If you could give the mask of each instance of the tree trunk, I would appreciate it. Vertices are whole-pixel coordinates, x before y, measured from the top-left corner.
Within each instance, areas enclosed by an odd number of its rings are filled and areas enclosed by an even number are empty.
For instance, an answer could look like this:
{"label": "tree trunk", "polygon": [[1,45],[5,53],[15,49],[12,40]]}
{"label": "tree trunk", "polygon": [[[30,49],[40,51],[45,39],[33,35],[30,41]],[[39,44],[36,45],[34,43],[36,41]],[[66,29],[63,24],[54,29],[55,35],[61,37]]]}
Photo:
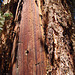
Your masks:
{"label": "tree trunk", "polygon": [[50,0],[45,1],[43,0],[41,3],[42,8],[43,20],[43,24],[45,28],[45,36],[46,34],[45,39],[46,45],[48,48],[48,64],[47,68],[48,72],[47,73],[51,75],[74,75],[74,71],[73,58],[72,53],[73,55],[73,49],[71,45],[72,45],[70,37],[71,35],[70,31],[72,26],[72,19],[70,10],[66,0],[52,0],[48,1]]}
{"label": "tree trunk", "polygon": [[[0,67],[0,71],[1,75],[39,75],[74,75],[74,71],[75,65],[74,66],[75,58],[73,57],[75,54],[75,42],[74,38],[75,40],[74,34],[75,36],[75,24],[73,23],[72,16],[74,17],[74,15],[71,9],[73,9],[73,7],[71,5],[71,1],[69,0],[8,0],[4,0],[6,4],[2,9],[4,13],[8,11],[7,10],[13,14],[13,22],[11,17],[9,20],[6,19],[4,24],[3,31],[0,36],[1,36],[2,41],[0,45],[1,50],[0,51],[0,57],[1,62]],[[7,7],[7,9],[4,8]],[[73,15],[71,15],[72,13]]]}

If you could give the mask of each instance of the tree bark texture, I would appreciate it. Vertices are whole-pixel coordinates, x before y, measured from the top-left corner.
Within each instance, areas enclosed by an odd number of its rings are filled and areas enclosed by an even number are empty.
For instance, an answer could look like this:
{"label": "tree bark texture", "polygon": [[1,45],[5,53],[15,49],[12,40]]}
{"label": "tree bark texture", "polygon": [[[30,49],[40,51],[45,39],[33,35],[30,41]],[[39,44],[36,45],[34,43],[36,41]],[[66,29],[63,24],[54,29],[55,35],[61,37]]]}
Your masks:
{"label": "tree bark texture", "polygon": [[70,32],[72,24],[72,20],[71,13],[69,9],[69,7],[66,0],[46,0],[48,1],[43,0],[43,1],[41,0],[42,11],[43,17],[43,24],[45,28],[46,26],[45,31],[45,36],[46,34],[45,39],[46,45],[48,48],[48,62],[47,71],[48,75],[74,75],[74,68],[73,59],[73,55],[72,57],[73,50],[71,46],[71,40],[70,42],[71,38],[70,40],[71,33]]}
{"label": "tree bark texture", "polygon": [[[19,11],[18,14],[16,11],[16,16],[15,20],[21,19],[19,23],[17,23],[20,28],[19,36],[18,47],[18,54],[17,58],[18,62],[18,67],[14,66],[17,64],[15,63],[14,62],[12,73],[12,75],[16,75],[18,71],[18,75],[45,75],[46,73],[46,57],[43,44],[43,27],[42,29],[40,22],[41,24],[41,22],[40,18],[39,13],[41,13],[39,6],[39,0],[38,1],[38,6],[37,3],[34,1],[36,0],[25,0],[22,2],[23,4],[22,12]],[[19,10],[17,7],[17,11]],[[20,17],[18,16],[21,15]],[[15,69],[16,67],[16,71]],[[14,51],[13,52],[14,54]]]}
{"label": "tree bark texture", "polygon": [[[72,26],[74,26],[72,23],[72,18],[69,5],[68,6],[68,1],[70,0],[11,0],[10,4],[6,6],[10,9],[9,11],[13,13],[14,18],[12,24],[11,20],[5,21],[5,24],[2,35],[2,42],[0,54],[2,54],[0,57],[2,57],[0,60],[2,60],[0,69],[2,73],[0,74],[5,75],[43,75],[74,75],[74,67],[75,58],[72,56],[75,55],[75,42],[73,34],[75,34],[75,27],[73,28],[73,32],[72,30]],[[4,10],[5,13],[8,10]],[[73,41],[73,46],[72,48],[72,43]],[[9,21],[9,25],[8,23]],[[11,73],[10,71],[11,69]],[[7,28],[8,27],[10,28]],[[72,38],[72,41],[71,40]]]}
{"label": "tree bark texture", "polygon": [[[74,71],[73,56],[73,52],[70,35],[71,34],[72,20],[71,11],[70,13],[69,7],[66,0],[39,0],[32,0],[34,1],[28,0],[30,1],[26,0],[24,1],[23,2],[23,7],[22,12],[16,13],[16,18],[14,19],[18,20],[19,13],[21,13],[20,29],[19,37],[18,50],[18,67],[15,72],[16,65],[15,67],[13,64],[13,75],[16,75],[18,69],[18,74],[21,75],[46,75],[44,74],[51,75],[74,75]],[[47,56],[47,60],[45,54],[45,52]],[[41,34],[45,33],[44,34],[44,35]],[[42,10],[42,14],[41,12]],[[43,31],[42,29],[43,27]]]}

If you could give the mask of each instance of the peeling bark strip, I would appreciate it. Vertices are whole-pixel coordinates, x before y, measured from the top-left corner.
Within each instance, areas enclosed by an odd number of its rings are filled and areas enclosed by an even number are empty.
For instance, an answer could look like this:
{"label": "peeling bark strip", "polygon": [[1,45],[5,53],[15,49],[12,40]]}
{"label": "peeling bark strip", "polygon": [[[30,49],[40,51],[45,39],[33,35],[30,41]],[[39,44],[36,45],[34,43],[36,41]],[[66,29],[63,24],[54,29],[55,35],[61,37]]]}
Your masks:
{"label": "peeling bark strip", "polygon": [[44,1],[46,0],[41,0],[41,4],[43,17],[43,23],[45,28],[46,26],[45,30],[46,32],[45,41],[46,39],[46,44],[48,47],[48,62],[49,60],[48,64],[49,64],[47,68],[47,73],[51,75],[74,75],[73,71],[74,71],[73,57],[72,56],[70,53],[70,52],[74,53],[71,51],[73,51],[70,45],[71,41],[70,43],[70,37],[69,39],[70,35],[70,28],[72,23],[71,21],[72,19],[70,11],[66,0],[50,0],[50,1],[48,0]]}

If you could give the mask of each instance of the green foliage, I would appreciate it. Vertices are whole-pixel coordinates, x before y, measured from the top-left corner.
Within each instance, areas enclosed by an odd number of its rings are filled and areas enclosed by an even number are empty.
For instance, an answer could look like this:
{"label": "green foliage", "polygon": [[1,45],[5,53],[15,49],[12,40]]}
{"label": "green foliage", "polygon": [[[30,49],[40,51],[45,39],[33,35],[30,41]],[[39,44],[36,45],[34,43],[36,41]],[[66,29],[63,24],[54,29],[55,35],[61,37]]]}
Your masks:
{"label": "green foliage", "polygon": [[[2,34],[3,27],[5,20],[4,16],[2,14],[0,10],[0,36],[1,38],[1,32]],[[1,43],[1,39],[0,38],[0,43]]]}
{"label": "green foliage", "polygon": [[[6,12],[3,14],[0,10],[0,35],[1,33],[2,35],[3,28],[5,21],[9,20],[9,21],[13,18],[13,14],[10,12]],[[1,40],[0,38],[0,43],[1,41]],[[1,35],[0,36],[1,37]]]}
{"label": "green foliage", "polygon": [[11,20],[9,19],[13,18],[13,14],[11,13],[4,13],[4,15],[1,14],[1,11],[0,14],[0,30],[4,30],[2,29],[4,24],[5,20]]}
{"label": "green foliage", "polygon": [[5,13],[4,15],[5,17],[9,17],[10,14],[9,13]]}
{"label": "green foliage", "polygon": [[10,12],[6,12],[8,13],[4,13],[4,18],[5,16],[6,20],[8,20],[12,18],[13,18],[13,14]]}
{"label": "green foliage", "polygon": [[4,26],[5,19],[3,15],[2,16],[0,11],[0,35],[2,30],[3,30],[3,24]]}

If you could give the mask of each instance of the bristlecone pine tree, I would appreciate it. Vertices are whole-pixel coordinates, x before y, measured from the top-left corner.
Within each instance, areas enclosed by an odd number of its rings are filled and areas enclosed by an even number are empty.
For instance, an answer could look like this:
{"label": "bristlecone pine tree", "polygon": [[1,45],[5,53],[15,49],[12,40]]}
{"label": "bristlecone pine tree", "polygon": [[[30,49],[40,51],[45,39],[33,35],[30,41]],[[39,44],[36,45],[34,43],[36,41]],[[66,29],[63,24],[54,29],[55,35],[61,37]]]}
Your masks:
{"label": "bristlecone pine tree", "polygon": [[[40,0],[41,6],[40,5],[42,13],[41,15],[42,17],[43,26],[45,37],[44,42],[45,40],[45,45],[46,49],[45,47],[47,54],[47,65],[46,70],[47,68],[47,74],[44,75],[75,75],[74,71],[75,65],[74,67],[75,57],[74,58],[75,52],[75,23],[74,24],[75,17],[73,20],[74,14],[75,10],[74,11],[74,12],[72,12],[74,7],[74,9],[75,9],[75,4],[74,0]],[[6,75],[6,72],[9,75],[10,75],[9,72],[12,66],[11,61],[12,61],[11,56],[11,51],[14,45],[13,44],[15,35],[15,31],[17,30],[14,29],[16,25],[15,20],[15,14],[16,14],[15,10],[13,6],[17,7],[21,8],[19,6],[19,1],[21,1],[20,3],[24,0],[6,0],[11,2],[8,3],[8,5],[6,1],[6,4],[2,9],[3,14],[6,13],[8,13],[5,18],[3,22],[4,26],[3,24],[3,33],[1,30],[0,37],[1,37],[0,40],[1,40],[0,43],[0,62],[1,60],[0,67],[0,75]],[[4,11],[5,7],[7,7],[6,11],[5,9]],[[36,2],[39,0],[35,0]],[[0,14],[0,18],[1,20],[1,16]],[[17,10],[19,8],[15,9]],[[11,15],[12,13],[13,15],[13,16]],[[18,40],[17,38],[16,42]],[[16,34],[18,33],[17,31]],[[15,46],[14,48],[16,48]],[[17,13],[18,15],[18,12]]]}

